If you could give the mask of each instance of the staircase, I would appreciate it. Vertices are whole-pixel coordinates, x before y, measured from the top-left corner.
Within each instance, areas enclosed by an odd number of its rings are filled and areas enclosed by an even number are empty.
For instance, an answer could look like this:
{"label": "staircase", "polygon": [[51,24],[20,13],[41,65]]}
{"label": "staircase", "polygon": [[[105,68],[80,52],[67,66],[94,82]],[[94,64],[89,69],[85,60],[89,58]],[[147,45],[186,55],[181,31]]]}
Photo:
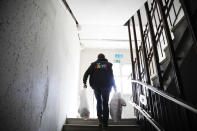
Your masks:
{"label": "staircase", "polygon": [[[131,57],[132,71],[131,76],[132,80],[132,104],[135,108],[135,112],[138,122],[137,124],[136,119],[124,119],[117,123],[115,123],[111,120],[109,120],[109,131],[117,131],[121,130],[126,131],[182,131],[190,131],[197,130],[197,102],[196,104],[197,97],[196,93],[197,91],[196,84],[197,64],[197,60],[196,38],[193,34],[191,22],[186,11],[184,9],[183,0],[148,0],[141,9],[137,10],[136,14],[131,17],[125,24],[128,28]],[[63,131],[98,131],[100,130],[96,119],[83,120],[81,119],[68,119],[63,127]],[[146,102],[142,102],[140,98],[146,98]],[[136,30],[138,27],[139,31]],[[178,4],[177,2],[182,2]]]}
{"label": "staircase", "polygon": [[[98,124],[98,120],[96,119],[90,119],[86,120],[78,118],[68,118],[66,121],[65,125],[63,127],[62,131],[101,131],[101,129],[99,129]],[[126,131],[142,131],[142,126],[138,125],[136,119],[122,119],[122,120],[118,122],[114,122],[111,120],[109,120],[109,126],[108,131],[121,131],[119,130]]]}

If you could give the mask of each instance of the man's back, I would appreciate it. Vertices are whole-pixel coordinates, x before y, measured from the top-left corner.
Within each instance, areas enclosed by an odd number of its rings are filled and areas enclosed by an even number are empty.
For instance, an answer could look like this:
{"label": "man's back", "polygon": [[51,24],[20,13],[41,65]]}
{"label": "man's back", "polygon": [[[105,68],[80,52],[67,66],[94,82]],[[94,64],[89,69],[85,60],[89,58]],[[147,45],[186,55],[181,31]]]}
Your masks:
{"label": "man's back", "polygon": [[86,72],[84,76],[84,80],[86,81],[88,73],[90,76],[90,86],[93,88],[108,87],[112,87],[114,83],[113,73],[112,69],[112,65],[111,63],[106,60],[108,59],[100,59],[92,63],[88,70]]}

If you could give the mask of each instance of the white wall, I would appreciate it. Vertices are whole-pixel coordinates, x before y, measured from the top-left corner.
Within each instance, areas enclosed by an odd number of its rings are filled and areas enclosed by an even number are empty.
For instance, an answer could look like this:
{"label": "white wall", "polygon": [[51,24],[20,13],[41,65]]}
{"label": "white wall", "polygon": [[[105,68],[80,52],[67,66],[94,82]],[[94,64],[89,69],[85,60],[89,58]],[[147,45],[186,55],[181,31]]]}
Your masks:
{"label": "white wall", "polygon": [[[130,51],[127,49],[90,49],[86,48],[86,49],[81,50],[80,69],[80,75],[79,84],[79,88],[82,89],[83,85],[83,76],[85,72],[92,62],[96,61],[98,53],[104,53],[106,57],[109,61],[109,62],[113,63],[116,58],[113,56],[117,53],[123,54],[123,58],[121,59],[121,63],[119,64],[130,64],[131,62],[130,55]],[[88,98],[90,106],[90,113],[91,117],[95,118],[96,116],[96,110],[95,106],[96,104],[96,100],[95,100],[93,92],[90,86],[89,85],[89,81],[87,81],[88,87]],[[125,95],[123,96],[127,101],[128,106],[127,107],[123,107],[125,108],[122,115],[123,118],[131,118],[135,117],[134,115],[133,108],[128,102],[128,95]]]}
{"label": "white wall", "polygon": [[60,0],[1,0],[0,3],[0,108],[0,130],[31,131],[53,131],[60,130],[67,116],[78,111],[72,103],[77,101],[77,94],[79,74],[79,66],[80,56],[79,41],[76,26],[74,21],[69,13],[62,4]]}

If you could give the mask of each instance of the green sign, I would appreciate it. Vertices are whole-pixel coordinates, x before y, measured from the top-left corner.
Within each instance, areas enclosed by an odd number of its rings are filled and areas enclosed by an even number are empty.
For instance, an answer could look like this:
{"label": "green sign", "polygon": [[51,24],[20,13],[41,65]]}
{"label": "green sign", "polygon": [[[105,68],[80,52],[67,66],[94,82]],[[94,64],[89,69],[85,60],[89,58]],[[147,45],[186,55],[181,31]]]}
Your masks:
{"label": "green sign", "polygon": [[120,63],[120,60],[114,60],[114,63]]}

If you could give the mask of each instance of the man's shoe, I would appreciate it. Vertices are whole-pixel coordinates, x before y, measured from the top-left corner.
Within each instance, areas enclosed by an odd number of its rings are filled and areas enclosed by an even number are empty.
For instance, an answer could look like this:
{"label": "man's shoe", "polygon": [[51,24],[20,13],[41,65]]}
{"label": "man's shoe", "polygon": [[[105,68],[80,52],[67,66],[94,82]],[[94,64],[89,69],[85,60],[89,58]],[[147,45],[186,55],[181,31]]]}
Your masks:
{"label": "man's shoe", "polygon": [[103,124],[101,120],[98,120],[98,124],[99,128],[102,128],[103,126]]}
{"label": "man's shoe", "polygon": [[102,123],[98,123],[99,128],[102,128],[103,124]]}
{"label": "man's shoe", "polygon": [[103,131],[107,131],[108,129],[108,123],[103,123]]}
{"label": "man's shoe", "polygon": [[102,117],[98,117],[98,125],[101,129],[103,126],[103,118]]}
{"label": "man's shoe", "polygon": [[108,127],[104,127],[103,125],[103,131],[108,131]]}

